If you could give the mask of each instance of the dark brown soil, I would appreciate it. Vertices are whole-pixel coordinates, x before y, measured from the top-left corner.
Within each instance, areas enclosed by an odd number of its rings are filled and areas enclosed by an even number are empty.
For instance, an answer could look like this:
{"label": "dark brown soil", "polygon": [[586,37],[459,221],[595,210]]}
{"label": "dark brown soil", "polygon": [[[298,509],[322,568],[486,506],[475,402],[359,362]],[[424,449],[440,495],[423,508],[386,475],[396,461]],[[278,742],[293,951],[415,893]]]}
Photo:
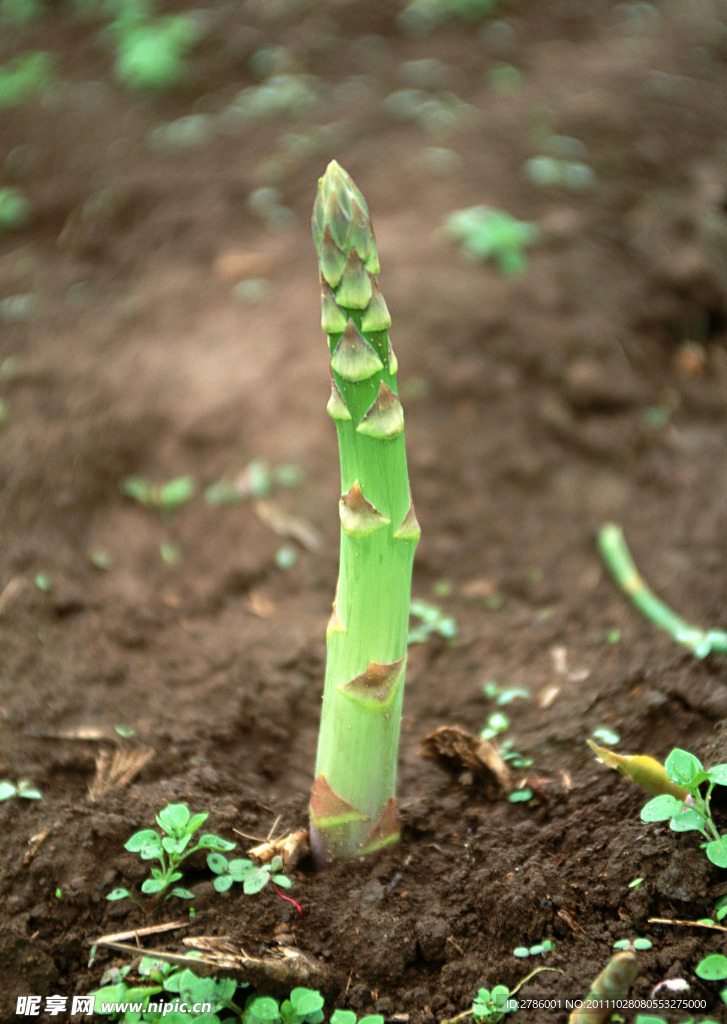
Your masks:
{"label": "dark brown soil", "polygon": [[[3,311],[0,391],[8,416],[0,428],[0,778],[31,780],[44,798],[0,803],[0,1018],[13,1020],[16,996],[87,993],[98,987],[105,968],[129,958],[101,948],[88,968],[90,944],[104,934],[185,918],[187,928],[146,942],[179,953],[184,936],[226,936],[256,956],[284,935],[326,969],[328,1004],[429,1024],[467,1009],[479,986],[515,985],[536,965],[560,969],[534,977],[521,996],[583,996],[620,938],[650,937],[632,993],[645,998],[665,977],[685,977],[710,1019],[725,1019],[718,987],[693,973],[703,955],[725,949],[724,932],[684,924],[709,915],[725,883],[694,837],[639,822],[644,793],[595,762],[584,742],[599,725],[620,733],[620,750],[664,757],[679,744],[711,764],[727,760],[725,659],[697,661],[637,614],[601,566],[594,537],[605,520],[620,521],[646,579],[689,620],[717,627],[727,619],[727,349],[727,12],[719,0],[623,5],[606,0],[518,0],[492,28],[450,25],[425,38],[407,35],[395,25],[400,4],[347,0],[210,4],[186,85],[161,97],[135,96],[117,85],[97,25],[60,4],[23,32],[2,29],[0,60],[33,48],[55,51],[60,81],[40,99],[0,111],[1,185],[20,185],[34,204],[29,226],[0,240],[0,298],[32,294],[33,307]],[[340,865],[319,876],[303,861],[292,891],[304,914],[272,895],[214,894],[202,858],[191,863],[196,917],[175,899],[143,915],[129,902],[105,901],[113,886],[141,884],[146,867],[122,845],[169,801],[211,812],[207,827],[232,839],[286,832],[305,825],[325,656],[324,634],[337,574],[338,455],[329,417],[327,355],[319,328],[317,273],[308,223],[317,178],[333,156],[354,175],[373,211],[405,403],[411,479],[422,530],[412,592],[457,618],[461,638],[411,647],[401,753],[402,845],[369,863]],[[531,693],[506,708],[514,747],[531,758],[532,801],[516,805],[446,773],[417,754],[424,735],[442,724],[481,730],[496,705],[482,693],[487,680]],[[126,499],[118,485],[131,473],[159,482],[191,473],[203,488],[255,461],[300,466],[302,482],[272,494],[273,513],[307,525],[304,546],[272,529],[270,510],[251,501],[214,506],[198,495],[172,516]],[[479,203],[502,208],[544,230],[521,278],[469,261],[438,231],[449,212]],[[285,48],[290,70],[313,75],[319,101],[309,111],[233,127],[221,115],[242,88],[256,84],[249,57],[271,43]],[[595,181],[584,191],[534,187],[521,170],[550,133],[579,139]],[[442,129],[389,116],[383,99],[422,78],[471,105],[456,124]],[[152,757],[128,785],[90,798],[98,755],[148,747]],[[210,114],[201,144],[180,149],[160,143],[159,127],[192,114]],[[294,219],[275,231],[250,209],[249,194],[273,184]],[[502,61],[522,71],[522,88],[497,92],[488,73]],[[557,944],[546,960],[518,960],[512,950],[548,938]],[[562,1010],[519,1010],[517,1021],[562,1023]],[[299,557],[291,569],[277,567],[278,549],[292,542]]]}

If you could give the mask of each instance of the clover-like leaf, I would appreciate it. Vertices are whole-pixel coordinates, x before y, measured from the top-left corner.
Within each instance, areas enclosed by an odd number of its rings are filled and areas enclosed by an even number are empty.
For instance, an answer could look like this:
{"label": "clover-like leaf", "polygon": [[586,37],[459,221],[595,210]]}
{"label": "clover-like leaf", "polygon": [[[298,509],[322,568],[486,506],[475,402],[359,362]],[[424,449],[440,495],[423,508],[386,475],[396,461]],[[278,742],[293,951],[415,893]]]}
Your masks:
{"label": "clover-like leaf", "polygon": [[244,894],[251,895],[261,891],[270,880],[270,872],[262,868],[254,867],[246,873],[243,883]]}
{"label": "clover-like leaf", "polygon": [[230,874],[220,874],[215,877],[213,881],[213,886],[216,891],[221,893],[227,891],[232,887],[234,880]]}
{"label": "clover-like leaf", "polygon": [[246,858],[237,858],[229,861],[229,871],[232,878],[237,882],[243,881],[246,876],[253,867],[252,861]]}
{"label": "clover-like leaf", "polygon": [[125,849],[131,852],[137,852],[142,860],[163,859],[163,849],[160,836],[153,830],[148,829],[142,830],[132,835],[124,845]]}

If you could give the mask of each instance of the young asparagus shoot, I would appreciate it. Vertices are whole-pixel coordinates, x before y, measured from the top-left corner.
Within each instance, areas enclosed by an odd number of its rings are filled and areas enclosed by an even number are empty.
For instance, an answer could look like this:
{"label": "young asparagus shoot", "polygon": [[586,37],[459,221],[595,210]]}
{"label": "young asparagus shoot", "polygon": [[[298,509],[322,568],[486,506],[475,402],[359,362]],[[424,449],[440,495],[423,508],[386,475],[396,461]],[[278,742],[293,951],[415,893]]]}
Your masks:
{"label": "young asparagus shoot", "polygon": [[667,632],[674,641],[688,647],[696,658],[701,659],[713,653],[727,654],[727,632],[715,629],[705,630],[687,622],[679,616],[651,591],[639,573],[629,551],[621,527],[610,522],[602,527],[598,535],[598,546],[604,561],[619,585],[639,611],[650,621]]}
{"label": "young asparagus shoot", "polygon": [[398,841],[399,831],[395,798],[398,748],[407,650],[412,564],[420,532],[410,495],[404,436],[404,419],[397,388],[397,362],[387,334],[392,321],[377,282],[379,261],[366,201],[348,173],[333,160],[319,181],[312,222],[320,272],[323,330],[328,336],[332,376],[331,396],[327,408],[337,428],[341,475],[339,579],[327,634],[327,663],[315,775],[310,804],[311,846],[316,863],[322,866],[333,859],[367,855]]}

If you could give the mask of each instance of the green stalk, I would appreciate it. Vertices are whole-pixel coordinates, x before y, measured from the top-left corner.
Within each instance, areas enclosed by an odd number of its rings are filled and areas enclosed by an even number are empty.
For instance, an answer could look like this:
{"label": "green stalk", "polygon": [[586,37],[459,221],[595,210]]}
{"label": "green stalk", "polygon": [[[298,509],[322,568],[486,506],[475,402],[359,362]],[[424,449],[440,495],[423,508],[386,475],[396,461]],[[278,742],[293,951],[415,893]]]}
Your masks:
{"label": "green stalk", "polygon": [[618,584],[647,619],[664,630],[677,642],[689,648],[696,657],[701,659],[712,653],[727,654],[727,632],[720,630],[704,630],[685,621],[650,590],[638,571],[629,551],[621,528],[615,524],[605,524],[598,533],[598,544],[602,557]]}
{"label": "green stalk", "polygon": [[328,334],[333,388],[327,408],[337,428],[341,475],[339,579],[327,635],[327,661],[315,777],[310,801],[311,843],[316,863],[372,853],[399,840],[395,798],[398,748],[406,661],[412,565],[420,531],[411,502],[403,428],[403,414],[397,391],[397,363],[387,335],[391,319],[375,278],[380,268],[366,201],[346,171],[333,160],[319,182],[312,223],[320,270],[323,330]]}

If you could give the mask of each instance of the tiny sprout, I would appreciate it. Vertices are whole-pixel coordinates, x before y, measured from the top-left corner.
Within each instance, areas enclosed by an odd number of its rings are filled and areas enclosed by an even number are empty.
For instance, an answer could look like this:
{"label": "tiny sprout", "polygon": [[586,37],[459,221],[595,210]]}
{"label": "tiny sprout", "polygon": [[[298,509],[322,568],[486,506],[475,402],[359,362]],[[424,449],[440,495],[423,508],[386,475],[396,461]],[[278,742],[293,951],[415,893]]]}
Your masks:
{"label": "tiny sprout", "polygon": [[533,795],[534,795],[532,790],[526,787],[515,790],[509,793],[507,798],[509,803],[514,803],[527,802],[532,799]]}
{"label": "tiny sprout", "polygon": [[486,727],[481,730],[480,734],[481,738],[489,740],[500,734],[508,729],[510,725],[510,721],[507,715],[501,712],[494,712],[488,717]]}
{"label": "tiny sprout", "polygon": [[17,784],[6,779],[0,781],[0,802],[8,800],[14,797],[25,799],[35,800],[42,799],[42,792],[31,784],[28,780],[19,780]]}
{"label": "tiny sprout", "polygon": [[523,959],[529,956],[535,956],[540,955],[544,956],[555,949],[556,945],[554,941],[546,938],[542,943],[534,945],[530,947],[517,947],[513,950],[513,954],[517,957]]}
{"label": "tiny sprout", "polygon": [[51,591],[53,587],[53,581],[51,575],[42,571],[36,574],[34,581],[36,588],[42,592],[47,593]]}
{"label": "tiny sprout", "polygon": [[137,476],[130,476],[121,481],[120,487],[124,494],[143,505],[165,512],[173,511],[189,501],[196,494],[197,486],[195,479],[189,475],[184,475],[162,484],[153,484],[145,478]]}
{"label": "tiny sprout", "polygon": [[637,877],[629,882],[628,885],[629,888],[638,890],[641,886],[644,880],[643,877]]}
{"label": "tiny sprout", "polygon": [[592,731],[591,736],[599,742],[609,746],[619,743],[621,738],[617,732],[607,727],[598,727]]}
{"label": "tiny sprout", "polygon": [[642,937],[638,937],[632,940],[628,939],[617,940],[613,944],[613,948],[620,951],[645,951],[652,948],[653,944],[649,939]]}
{"label": "tiny sprout", "polygon": [[164,563],[171,567],[175,566],[181,561],[182,555],[181,548],[175,543],[171,541],[165,541],[160,544],[160,555]]}
{"label": "tiny sprout", "polygon": [[54,894],[56,899],[61,900],[65,897],[64,896],[63,891],[61,887],[57,887]]}
{"label": "tiny sprout", "polygon": [[495,680],[488,680],[483,686],[483,691],[485,696],[494,700],[498,706],[505,706],[511,703],[517,699],[529,699],[531,695],[528,689],[521,687],[514,687],[502,689]]}

